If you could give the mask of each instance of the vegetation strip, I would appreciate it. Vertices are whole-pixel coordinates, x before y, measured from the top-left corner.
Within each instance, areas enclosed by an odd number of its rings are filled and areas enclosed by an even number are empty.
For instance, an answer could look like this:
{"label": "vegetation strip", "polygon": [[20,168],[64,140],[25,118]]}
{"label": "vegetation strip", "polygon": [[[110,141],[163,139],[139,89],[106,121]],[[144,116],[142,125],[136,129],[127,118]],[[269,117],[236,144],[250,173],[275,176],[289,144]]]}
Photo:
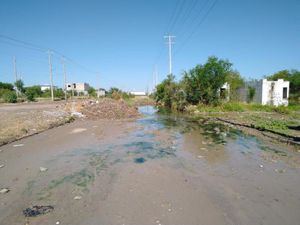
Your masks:
{"label": "vegetation strip", "polygon": [[[298,137],[289,135],[274,131],[274,130],[267,129],[261,130],[263,129],[258,128],[254,125],[251,124],[251,125],[239,123],[224,119],[216,117],[216,119],[222,122],[224,122],[228,124],[231,124],[237,126],[245,127],[258,130],[259,131],[264,132],[264,131],[268,132],[285,137],[287,139],[280,139],[276,138],[278,140],[282,142],[286,142],[291,144],[300,145],[300,138]],[[270,138],[274,138],[273,136],[263,134],[266,136]]]}

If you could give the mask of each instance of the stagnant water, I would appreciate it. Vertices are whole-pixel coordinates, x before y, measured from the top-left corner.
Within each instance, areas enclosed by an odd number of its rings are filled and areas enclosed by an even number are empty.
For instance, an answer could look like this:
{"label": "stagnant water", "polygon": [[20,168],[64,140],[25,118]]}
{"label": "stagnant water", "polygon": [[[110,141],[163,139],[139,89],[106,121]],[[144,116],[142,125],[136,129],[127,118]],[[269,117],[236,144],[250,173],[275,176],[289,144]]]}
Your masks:
{"label": "stagnant water", "polygon": [[[11,165],[11,175],[1,174],[1,185],[13,185],[16,189],[11,191],[14,195],[6,195],[0,208],[0,224],[19,224],[26,221],[30,224],[54,224],[58,221],[62,224],[173,224],[198,224],[299,224],[300,218],[300,177],[299,173],[300,163],[299,151],[277,143],[267,142],[253,136],[246,135],[232,127],[214,123],[204,119],[192,119],[180,115],[160,114],[152,106],[139,107],[144,116],[133,122],[99,122],[83,122],[60,128],[56,131],[50,131],[37,137],[28,138],[24,143],[24,148],[18,152],[10,146],[3,148],[8,163],[21,165]],[[34,204],[43,205],[53,205],[55,210],[44,216],[26,219],[22,214],[22,209]],[[49,171],[42,173],[37,171],[39,166],[46,166]],[[50,147],[56,141],[56,152]],[[75,129],[83,131],[76,135]]]}

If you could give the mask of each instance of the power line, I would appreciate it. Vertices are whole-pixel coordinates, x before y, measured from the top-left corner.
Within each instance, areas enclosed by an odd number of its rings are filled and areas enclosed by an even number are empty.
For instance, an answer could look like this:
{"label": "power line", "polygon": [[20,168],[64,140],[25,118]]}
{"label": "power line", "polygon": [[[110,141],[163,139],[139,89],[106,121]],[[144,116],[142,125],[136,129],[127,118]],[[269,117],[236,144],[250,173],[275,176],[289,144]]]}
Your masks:
{"label": "power line", "polygon": [[4,35],[0,34],[0,38],[2,38],[16,42],[21,43],[21,44],[29,46],[38,50],[43,51],[45,52],[47,49],[47,48],[39,46],[39,45],[34,44],[20,40]]}
{"label": "power line", "polygon": [[219,0],[215,0],[206,12],[195,28],[191,33],[185,40],[183,43],[178,49],[175,53],[176,54],[183,48],[190,39],[194,36],[197,31],[198,33],[198,29],[203,23],[209,14],[214,8],[216,5],[218,1]]}
{"label": "power line", "polygon": [[[5,43],[20,47],[26,48],[30,50],[34,50],[42,52],[47,52],[49,49],[53,52],[51,53],[55,53],[61,57],[63,57],[70,62],[79,67],[90,73],[97,74],[99,74],[99,72],[96,72],[84,66],[77,62],[73,59],[69,57],[54,49],[48,48],[38,45],[28,42],[24,41],[14,38],[10,37],[6,35],[0,34],[0,38],[15,42],[20,44],[18,45],[14,43],[7,42]],[[3,40],[2,41],[3,43]]]}
{"label": "power line", "polygon": [[175,18],[171,26],[169,32],[168,30],[168,34],[169,34],[173,32],[173,28],[175,27],[178,20],[181,16],[184,9],[185,3],[186,5],[187,0],[182,0],[180,5],[179,10],[176,16],[175,17]]}

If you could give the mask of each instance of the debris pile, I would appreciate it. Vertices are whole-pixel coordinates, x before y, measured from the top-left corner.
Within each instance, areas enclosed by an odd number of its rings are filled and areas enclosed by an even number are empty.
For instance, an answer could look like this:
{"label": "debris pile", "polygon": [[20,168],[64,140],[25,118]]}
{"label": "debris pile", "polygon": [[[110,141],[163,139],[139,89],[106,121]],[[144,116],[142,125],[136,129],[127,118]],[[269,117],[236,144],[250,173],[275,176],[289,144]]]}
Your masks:
{"label": "debris pile", "polygon": [[66,106],[66,110],[73,114],[76,113],[80,113],[86,117],[90,119],[111,119],[109,120],[118,119],[127,119],[136,118],[140,115],[136,107],[130,106],[125,102],[122,100],[115,100],[108,98],[102,98],[104,99],[96,100],[87,100],[79,102],[72,102],[67,104]]}

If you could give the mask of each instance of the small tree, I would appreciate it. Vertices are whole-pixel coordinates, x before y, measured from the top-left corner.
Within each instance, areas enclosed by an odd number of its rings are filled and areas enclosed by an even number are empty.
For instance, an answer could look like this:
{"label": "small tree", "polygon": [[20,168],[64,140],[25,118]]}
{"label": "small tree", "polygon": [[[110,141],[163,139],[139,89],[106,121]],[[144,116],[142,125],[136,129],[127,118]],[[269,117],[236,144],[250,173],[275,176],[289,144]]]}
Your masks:
{"label": "small tree", "polygon": [[218,103],[220,98],[219,93],[220,89],[226,81],[226,77],[230,70],[232,64],[226,60],[220,60],[216,57],[209,57],[207,61],[204,65],[198,65],[194,68],[188,72],[185,72],[182,82],[187,98],[188,103],[195,104],[201,103],[204,104],[213,104]]}
{"label": "small tree", "polygon": [[95,88],[91,87],[88,89],[88,92],[89,96],[94,97],[96,97],[96,92]]}
{"label": "small tree", "polygon": [[249,103],[252,102],[256,93],[256,89],[253,87],[249,86],[248,89],[248,101]]}

